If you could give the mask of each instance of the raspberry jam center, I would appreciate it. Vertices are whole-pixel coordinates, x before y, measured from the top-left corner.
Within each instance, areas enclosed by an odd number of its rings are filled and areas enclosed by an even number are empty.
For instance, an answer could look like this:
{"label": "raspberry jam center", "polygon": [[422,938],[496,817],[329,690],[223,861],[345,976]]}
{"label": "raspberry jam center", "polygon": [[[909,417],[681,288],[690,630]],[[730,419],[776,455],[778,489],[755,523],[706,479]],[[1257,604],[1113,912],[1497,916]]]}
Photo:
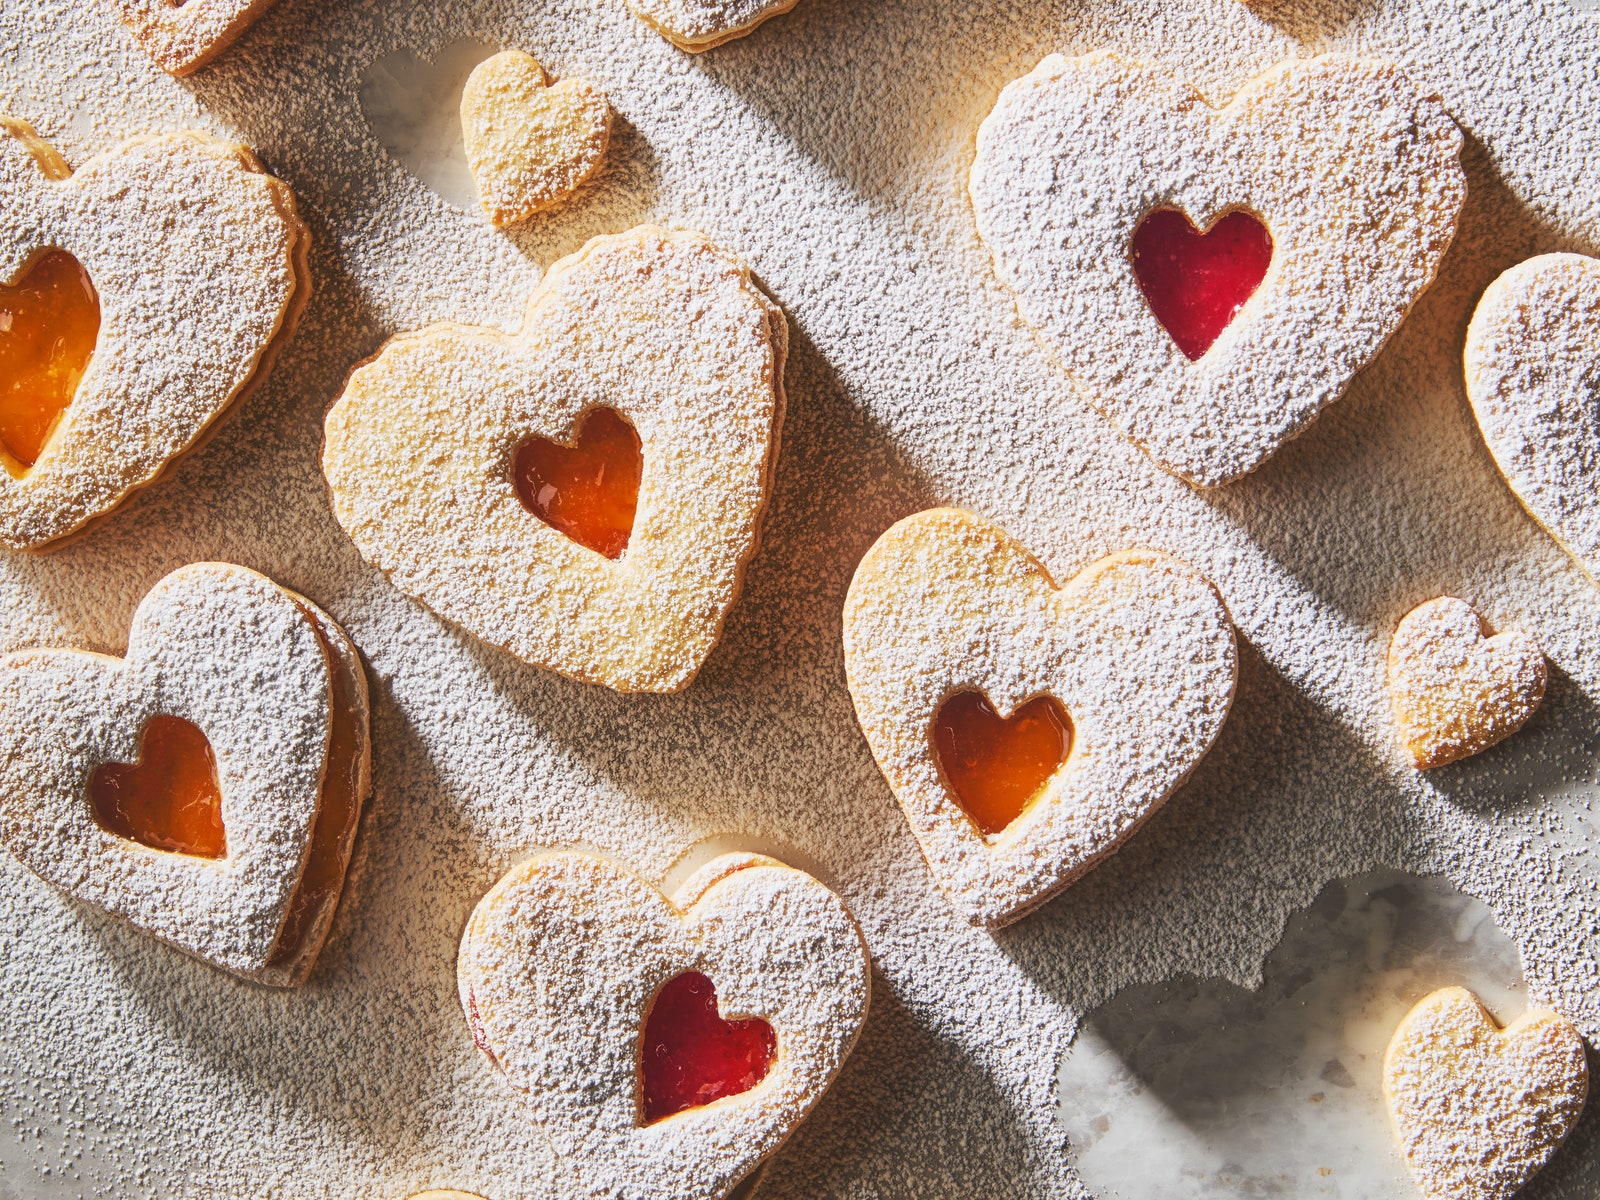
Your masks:
{"label": "raspberry jam center", "polygon": [[1273,244],[1270,232],[1255,216],[1242,210],[1228,213],[1202,234],[1183,213],[1170,209],[1154,209],[1139,223],[1132,240],[1132,264],[1140,287],[1154,315],[1191,362],[1203,356],[1259,286],[1272,260]]}
{"label": "raspberry jam center", "polygon": [[776,1037],[769,1023],[758,1018],[727,1022],[719,1016],[715,988],[710,978],[698,972],[685,972],[672,979],[658,993],[645,1023],[641,1062],[644,1123],[649,1124],[682,1111],[749,1090],[765,1077],[776,1053]]}
{"label": "raspberry jam center", "polygon": [[934,721],[934,741],[940,767],[960,806],[986,836],[998,834],[1020,816],[1066,759],[1072,742],[1071,723],[1058,701],[1042,695],[1018,707],[1008,719],[1002,719],[981,692],[967,691],[953,694],[940,707]]}
{"label": "raspberry jam center", "polygon": [[575,443],[569,446],[538,436],[527,439],[517,450],[513,470],[517,493],[525,509],[573,540],[612,560],[619,559],[628,546],[634,521],[642,469],[641,442],[635,429],[614,409],[596,407],[584,418]]}
{"label": "raspberry jam center", "polygon": [[108,763],[97,768],[90,779],[90,797],[97,821],[111,833],[155,849],[214,859],[224,856],[226,848],[215,759],[206,735],[193,723],[175,716],[157,715],[145,726],[138,763]]}
{"label": "raspberry jam center", "polygon": [[53,249],[37,259],[14,284],[0,285],[0,446],[11,459],[13,472],[32,468],[73,397],[93,353],[100,325],[99,299],[86,271],[70,253]]}

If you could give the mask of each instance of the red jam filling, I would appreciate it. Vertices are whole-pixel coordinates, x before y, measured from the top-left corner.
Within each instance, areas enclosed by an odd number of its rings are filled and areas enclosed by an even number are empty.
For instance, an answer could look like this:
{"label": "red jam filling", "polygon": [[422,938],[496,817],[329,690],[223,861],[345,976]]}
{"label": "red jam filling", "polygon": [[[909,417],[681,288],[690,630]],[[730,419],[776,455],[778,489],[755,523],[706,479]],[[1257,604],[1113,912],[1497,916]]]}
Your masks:
{"label": "red jam filling", "polygon": [[23,471],[34,465],[73,397],[93,353],[100,325],[100,301],[86,271],[70,253],[53,249],[35,260],[16,282],[0,286],[0,447]]}
{"label": "red jam filling", "polygon": [[195,724],[175,716],[157,715],[145,727],[138,763],[106,763],[95,770],[90,779],[90,798],[97,822],[111,833],[155,849],[213,859],[224,857],[226,847],[215,759],[206,735]]}
{"label": "red jam filling", "polygon": [[641,442],[635,429],[614,409],[598,408],[591,410],[580,427],[575,444],[569,446],[541,437],[531,437],[517,449],[513,470],[517,493],[525,509],[573,540],[612,560],[619,559],[627,548],[633,526],[642,471]]}
{"label": "red jam filling", "polygon": [[950,696],[935,715],[934,742],[940,767],[960,806],[986,836],[998,834],[1020,816],[1066,759],[1071,746],[1073,727],[1058,701],[1042,695],[1018,707],[1007,720],[1001,718],[981,692],[965,691]]}
{"label": "red jam filling", "polygon": [[1254,215],[1241,210],[1228,213],[1202,234],[1183,213],[1170,209],[1154,209],[1139,223],[1132,240],[1132,264],[1140,287],[1152,312],[1190,361],[1203,356],[1259,286],[1272,260],[1273,242],[1269,231]]}
{"label": "red jam filling", "polygon": [[769,1023],[757,1018],[728,1022],[719,1016],[715,987],[709,978],[698,972],[684,972],[667,983],[656,996],[645,1023],[641,1062],[644,1123],[649,1124],[682,1111],[749,1090],[765,1078],[776,1051],[776,1037]]}

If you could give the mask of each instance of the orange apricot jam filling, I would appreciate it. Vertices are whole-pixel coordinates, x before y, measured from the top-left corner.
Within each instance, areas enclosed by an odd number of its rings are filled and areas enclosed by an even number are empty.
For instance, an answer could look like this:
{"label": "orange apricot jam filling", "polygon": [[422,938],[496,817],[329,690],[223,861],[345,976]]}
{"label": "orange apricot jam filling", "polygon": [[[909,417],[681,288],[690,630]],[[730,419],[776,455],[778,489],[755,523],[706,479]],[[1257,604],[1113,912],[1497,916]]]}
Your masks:
{"label": "orange apricot jam filling", "polygon": [[36,462],[72,399],[92,357],[100,326],[100,301],[89,277],[77,259],[63,250],[51,250],[35,260],[14,283],[0,286],[0,447],[23,472]]}
{"label": "orange apricot jam filling", "polygon": [[765,1077],[776,1054],[776,1036],[770,1024],[759,1017],[729,1022],[720,1017],[714,983],[702,973],[691,971],[680,974],[663,986],[652,1004],[645,1023],[640,1063],[643,1118],[646,1125],[693,1107],[750,1090]]}
{"label": "orange apricot jam filling", "polygon": [[213,859],[224,857],[226,845],[215,759],[209,742],[199,726],[176,716],[157,715],[146,724],[137,763],[105,763],[92,772],[89,795],[97,822],[110,833],[155,849]]}
{"label": "orange apricot jam filling", "polygon": [[1039,696],[1018,707],[1008,719],[1002,719],[981,692],[963,691],[950,696],[939,708],[934,721],[934,742],[939,765],[960,806],[987,837],[998,834],[1018,818],[1039,794],[1067,757],[1072,743],[1072,724],[1059,703],[1050,696]]}
{"label": "orange apricot jam filling", "polygon": [[643,463],[640,439],[635,429],[616,410],[602,407],[591,410],[582,422],[575,444],[565,445],[536,435],[523,442],[516,452],[513,470],[515,488],[524,508],[579,544],[616,561],[628,547],[634,521]]}

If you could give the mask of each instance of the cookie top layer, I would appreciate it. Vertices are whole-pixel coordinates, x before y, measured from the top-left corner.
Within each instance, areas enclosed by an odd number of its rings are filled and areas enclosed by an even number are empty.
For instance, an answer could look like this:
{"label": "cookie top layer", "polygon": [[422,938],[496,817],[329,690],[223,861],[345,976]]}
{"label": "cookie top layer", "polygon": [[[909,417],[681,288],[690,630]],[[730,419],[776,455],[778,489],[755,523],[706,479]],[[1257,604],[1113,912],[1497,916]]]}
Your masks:
{"label": "cookie top layer", "polygon": [[[782,415],[787,323],[741,265],[699,234],[644,227],[596,240],[552,266],[530,301],[519,333],[444,324],[397,337],[354,372],[327,418],[323,463],[337,517],[362,554],[403,590],[477,636],[533,664],[625,691],[674,691],[688,684],[714,645],[756,547]],[[512,465],[518,446],[533,435],[571,444],[586,414],[601,405],[618,411],[639,435],[644,463],[631,539],[616,562],[567,537],[523,508],[513,485]]]}
{"label": "cookie top layer", "polygon": [[798,0],[628,0],[629,6],[638,17],[680,48],[692,52],[702,52],[748,34],[767,19],[788,12]]}
{"label": "cookie top layer", "polygon": [[[1163,468],[1201,486],[1222,484],[1252,470],[1309,424],[1378,352],[1433,277],[1451,241],[1465,193],[1460,132],[1441,104],[1391,64],[1338,55],[1285,63],[1248,83],[1224,108],[1213,108],[1193,89],[1160,69],[1099,53],[1082,58],[1046,57],[1032,73],[1006,86],[979,132],[969,186],[979,230],[1026,323],[1087,398]],[[1259,286],[1201,359],[1191,362],[1152,314],[1133,270],[1131,239],[1147,213],[1176,208],[1201,230],[1232,210],[1245,209],[1267,225],[1273,244],[1271,263]]]}
{"label": "cookie top layer", "polygon": [[118,11],[136,41],[162,69],[175,76],[185,76],[195,71],[226,49],[242,32],[277,1],[273,0],[146,0],[115,0]]}
{"label": "cookie top layer", "polygon": [[42,252],[57,247],[77,257],[99,295],[101,322],[93,356],[68,408],[34,466],[19,476],[0,470],[0,543],[11,549],[35,549],[76,531],[151,481],[195,442],[266,370],[309,296],[308,233],[299,219],[289,187],[267,174],[248,148],[195,132],[135,138],[87,161],[75,172],[25,124],[0,117],[0,279],[14,279]]}

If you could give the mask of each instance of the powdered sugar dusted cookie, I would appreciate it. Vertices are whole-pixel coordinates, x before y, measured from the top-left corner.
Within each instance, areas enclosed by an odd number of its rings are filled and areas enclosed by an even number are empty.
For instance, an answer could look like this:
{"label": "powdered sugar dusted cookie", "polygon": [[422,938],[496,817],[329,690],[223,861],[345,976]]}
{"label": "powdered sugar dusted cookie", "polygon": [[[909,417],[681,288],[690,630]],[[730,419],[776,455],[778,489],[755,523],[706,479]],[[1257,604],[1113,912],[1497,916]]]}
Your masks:
{"label": "powdered sugar dusted cookie", "polygon": [[0,543],[11,549],[36,549],[76,531],[152,480],[197,441],[227,408],[264,375],[309,295],[308,236],[287,186],[267,174],[248,149],[194,132],[136,138],[90,160],[75,172],[24,123],[0,119],[0,281],[0,307],[8,316],[0,341]]}
{"label": "powdered sugar dusted cookie", "polygon": [[1600,260],[1571,253],[1538,256],[1510,269],[1489,285],[1470,323],[1464,356],[1466,387],[1486,443],[1511,488],[1528,511],[1596,580],[1600,582]]}
{"label": "powdered sugar dusted cookie", "polygon": [[604,95],[588,80],[569,78],[549,87],[542,66],[528,53],[511,49],[493,56],[474,68],[463,90],[460,112],[466,155],[487,218],[496,226],[510,225],[564,200],[597,171],[603,161],[610,133],[611,109]]}
{"label": "powdered sugar dusted cookie", "polygon": [[1452,986],[1425,997],[1406,1015],[1390,1041],[1384,1061],[1384,1091],[1399,1146],[1420,1192],[1430,1200],[1510,1200],[1549,1160],[1577,1123],[1588,1094],[1585,1045],[1573,1026],[1554,1012],[1531,1009],[1502,1030],[1470,991]]}
{"label": "powdered sugar dusted cookie", "polygon": [[323,463],[337,517],[364,556],[434,611],[528,662],[623,691],[673,691],[688,685],[716,641],[756,546],[782,415],[787,322],[739,264],[698,234],[645,227],[598,239],[552,267],[531,299],[519,334],[443,324],[397,338],[354,373],[327,418]]}
{"label": "powdered sugar dusted cookie", "polygon": [[0,660],[0,835],[13,855],[44,880],[213,964],[263,983],[290,986],[304,981],[316,960],[336,906],[370,776],[366,684],[356,650],[326,613],[254,572],[225,563],[201,563],[175,570],[147,594],[134,616],[125,658],[53,648],[18,652]]}
{"label": "powdered sugar dusted cookie", "polygon": [[1257,467],[1339,396],[1381,348],[1431,281],[1452,238],[1465,193],[1460,132],[1440,103],[1388,63],[1336,56],[1284,63],[1251,82],[1220,110],[1163,70],[1100,53],[1081,58],[1047,57],[1031,74],[1007,86],[980,130],[970,185],[979,230],[1025,321],[1089,400],[1162,467],[1198,485],[1223,484]]}
{"label": "powdered sugar dusted cookie", "polygon": [[457,966],[461,1002],[477,1045],[527,1097],[544,1132],[590,1193],[621,1198],[665,1197],[706,1200],[723,1197],[792,1133],[836,1075],[859,1034],[870,999],[870,964],[861,935],[841,900],[812,876],[762,856],[741,854],[719,857],[697,872],[670,900],[625,868],[591,854],[564,852],[538,857],[511,870],[478,904],[463,935]]}
{"label": "powdered sugar dusted cookie", "polygon": [[190,74],[225,50],[244,30],[271,7],[274,0],[117,0],[115,6],[137,42],[163,70],[178,77]]}
{"label": "powdered sugar dusted cookie", "polygon": [[640,19],[683,50],[701,52],[748,34],[767,19],[788,12],[798,0],[628,0],[629,6]]}
{"label": "powdered sugar dusted cookie", "polygon": [[988,926],[1007,924],[1048,899],[1110,854],[1167,799],[1211,746],[1230,708],[1237,674],[1233,624],[1213,586],[1181,560],[1153,551],[1127,551],[1100,559],[1059,589],[1041,564],[1002,529],[968,512],[937,508],[903,519],[880,537],[855,572],[844,609],[845,666],[857,718],[881,770],[904,810],[936,879],[967,920]]}

